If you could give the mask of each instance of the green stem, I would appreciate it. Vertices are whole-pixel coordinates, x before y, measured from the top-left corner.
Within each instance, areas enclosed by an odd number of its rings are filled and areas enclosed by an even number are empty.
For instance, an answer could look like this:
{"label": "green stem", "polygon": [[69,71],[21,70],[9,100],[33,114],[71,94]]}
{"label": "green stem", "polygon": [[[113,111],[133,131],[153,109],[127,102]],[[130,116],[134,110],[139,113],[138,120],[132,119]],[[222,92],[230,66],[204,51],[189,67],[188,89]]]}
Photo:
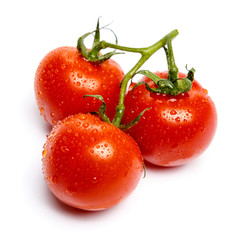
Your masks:
{"label": "green stem", "polygon": [[166,57],[167,55],[168,69],[168,79],[172,82],[176,81],[178,78],[178,69],[175,63],[174,54],[173,55],[172,40],[170,39],[168,39],[167,44],[167,50],[165,47]]}
{"label": "green stem", "polygon": [[117,45],[105,42],[100,42],[102,43],[104,48],[109,47],[120,50],[133,52],[137,52],[141,54],[141,58],[140,59],[137,63],[124,77],[121,84],[121,88],[120,93],[119,102],[114,120],[113,119],[113,124],[117,127],[119,127],[121,123],[125,109],[124,102],[125,95],[127,87],[129,81],[135,74],[140,67],[158,50],[166,45],[169,41],[169,39],[172,39],[178,35],[178,30],[174,30],[168,34],[160,40],[154,44],[149,47],[145,48],[130,48]]}
{"label": "green stem", "polygon": [[[178,30],[174,30],[172,31],[157,42],[149,47],[143,48],[136,48],[121,46],[117,44],[109,43],[105,41],[100,41],[99,25],[99,21],[98,21],[96,30],[92,32],[85,34],[78,39],[77,47],[79,51],[84,57],[90,61],[100,64],[108,59],[112,56],[116,54],[115,50],[128,51],[126,52],[140,53],[141,57],[137,63],[124,77],[121,83],[119,102],[116,110],[116,114],[113,120],[113,124],[117,127],[120,127],[124,112],[125,111],[124,100],[128,83],[133,77],[141,66],[157,51],[161,48],[164,47],[165,50],[167,55],[172,56],[170,59],[174,63],[173,53],[171,47],[171,40],[178,35]],[[90,52],[84,44],[84,39],[94,32],[95,32],[95,37],[92,49]],[[100,55],[99,52],[106,48],[113,48],[115,51],[107,53],[104,55]],[[173,77],[175,78],[173,69],[171,67]],[[167,44],[168,46],[168,51],[164,46]]]}
{"label": "green stem", "polygon": [[122,46],[115,44],[104,41],[101,41],[99,45],[97,46],[99,50],[107,48],[111,48],[116,49],[123,51],[138,53],[144,54],[144,52],[149,48],[137,48]]}

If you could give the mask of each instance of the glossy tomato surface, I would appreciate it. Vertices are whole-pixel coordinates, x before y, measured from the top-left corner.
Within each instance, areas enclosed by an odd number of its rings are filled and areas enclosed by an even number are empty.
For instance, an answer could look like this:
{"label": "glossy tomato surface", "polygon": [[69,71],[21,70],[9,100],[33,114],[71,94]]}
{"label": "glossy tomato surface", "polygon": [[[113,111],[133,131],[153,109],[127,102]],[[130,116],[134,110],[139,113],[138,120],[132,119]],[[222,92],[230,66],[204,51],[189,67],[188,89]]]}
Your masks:
{"label": "glossy tomato surface", "polygon": [[89,97],[84,100],[83,96],[88,94],[93,95],[102,95],[107,105],[106,114],[111,118],[113,118],[118,101],[120,89],[119,85],[124,75],[124,74],[120,66],[112,59],[108,60],[101,64],[92,63],[84,59],[79,53],[76,47],[61,47],[52,51],[45,56],[38,67],[35,77],[35,93],[40,112],[44,119],[52,125],[56,124],[57,121],[72,114],[92,112],[98,110],[101,104],[99,100]]}
{"label": "glossy tomato surface", "polygon": [[[207,90],[202,88],[198,82],[194,79],[192,89],[187,93],[183,93],[176,96],[172,96],[165,94],[161,94],[151,93],[145,89],[145,85],[140,85],[133,90],[134,99],[131,95],[131,87],[126,97],[125,102],[126,109],[123,121],[124,124],[138,116],[140,112],[147,108],[151,107],[151,110],[146,111],[143,116],[137,124],[127,131],[135,140],[138,144],[142,152],[144,159],[153,164],[161,166],[176,166],[184,164],[199,156],[209,145],[212,140],[216,130],[217,122],[217,115],[215,106],[208,94]],[[154,88],[154,84],[149,78],[145,77],[139,81],[144,81]],[[167,79],[167,72],[157,72],[156,74],[162,78]],[[185,74],[179,73],[179,77],[185,77]]]}
{"label": "glossy tomato surface", "polygon": [[47,141],[44,146],[43,155],[43,170],[46,181],[51,191],[58,199],[67,204],[74,207],[86,210],[99,210],[108,208],[115,205],[124,199],[134,190],[138,183],[142,174],[143,168],[143,161],[140,149],[132,137],[120,130],[114,126],[102,121],[97,117],[90,114],[78,114],[64,119],[63,121],[59,121],[48,136]]}

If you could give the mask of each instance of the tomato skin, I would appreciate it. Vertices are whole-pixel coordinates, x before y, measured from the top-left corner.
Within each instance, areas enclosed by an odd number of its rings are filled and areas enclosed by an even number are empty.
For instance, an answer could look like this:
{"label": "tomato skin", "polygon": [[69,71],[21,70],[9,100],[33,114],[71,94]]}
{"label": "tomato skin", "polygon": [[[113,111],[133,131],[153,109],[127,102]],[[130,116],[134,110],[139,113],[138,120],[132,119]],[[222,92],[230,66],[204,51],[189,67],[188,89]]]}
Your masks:
{"label": "tomato skin", "polygon": [[[143,157],[147,161],[155,165],[162,166],[177,166],[185,164],[198,156],[205,151],[211,142],[215,133],[217,124],[217,114],[215,106],[213,102],[207,93],[207,90],[202,88],[198,82],[194,79],[192,89],[187,93],[183,93],[176,96],[172,96],[165,94],[161,94],[151,93],[145,89],[145,85],[141,85],[133,90],[134,99],[131,94],[132,83],[125,99],[125,104],[126,108],[123,123],[127,123],[136,117],[143,109],[151,107],[151,109],[145,112],[144,115],[137,124],[127,131],[133,137],[140,147]],[[156,87],[152,81],[146,77],[139,81],[145,81],[152,87]],[[165,79],[167,78],[167,72],[156,72],[155,74]],[[185,74],[179,73],[179,77],[185,77]]]}
{"label": "tomato skin", "polygon": [[34,85],[35,93],[40,112],[46,121],[52,125],[55,125],[57,121],[62,119],[70,115],[80,113],[78,112],[85,113],[94,111],[98,111],[102,101],[93,98],[89,98],[84,99],[83,96],[88,94],[97,95],[102,95],[107,105],[106,113],[111,120],[113,118],[118,101],[120,89],[119,85],[124,75],[123,71],[117,63],[112,59],[108,60],[101,64],[92,63],[84,59],[79,53],[76,47],[61,47],[52,51],[45,56],[39,65],[36,72]]}
{"label": "tomato skin", "polygon": [[69,205],[80,209],[89,210],[100,210],[111,207],[115,205],[127,197],[136,187],[140,179],[143,169],[143,159],[139,148],[135,141],[130,136],[114,126],[102,121],[97,117],[90,114],[79,114],[65,118],[54,126],[45,143],[43,153],[43,171],[47,184],[54,195],[63,202]]}

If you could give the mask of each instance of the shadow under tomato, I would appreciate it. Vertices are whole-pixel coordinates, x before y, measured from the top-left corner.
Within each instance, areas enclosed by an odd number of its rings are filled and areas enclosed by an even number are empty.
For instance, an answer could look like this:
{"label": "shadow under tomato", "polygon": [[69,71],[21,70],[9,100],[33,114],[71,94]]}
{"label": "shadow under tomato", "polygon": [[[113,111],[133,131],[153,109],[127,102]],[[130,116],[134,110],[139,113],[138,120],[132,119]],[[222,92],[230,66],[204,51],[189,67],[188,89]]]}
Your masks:
{"label": "shadow under tomato", "polygon": [[64,214],[68,215],[72,217],[77,217],[82,218],[80,217],[87,218],[94,218],[102,216],[108,214],[113,211],[114,207],[108,209],[96,211],[90,211],[76,208],[68,205],[64,203],[57,198],[47,189],[48,193],[47,192],[49,202],[51,206],[52,207],[57,211]]}
{"label": "shadow under tomato", "polygon": [[146,169],[146,175],[148,171],[157,172],[174,172],[181,171],[189,166],[190,163],[191,165],[191,162],[183,165],[177,166],[170,166],[166,167],[162,166],[158,166],[146,161],[144,161],[144,162]]}
{"label": "shadow under tomato", "polygon": [[42,133],[47,134],[52,130],[52,126],[44,120],[44,118],[40,115],[40,111],[39,111],[36,103],[28,100],[28,102],[26,98],[27,105],[26,103],[26,107],[27,106],[24,110],[25,112],[24,117],[26,118],[25,121],[29,123],[28,124],[38,130],[44,132]]}

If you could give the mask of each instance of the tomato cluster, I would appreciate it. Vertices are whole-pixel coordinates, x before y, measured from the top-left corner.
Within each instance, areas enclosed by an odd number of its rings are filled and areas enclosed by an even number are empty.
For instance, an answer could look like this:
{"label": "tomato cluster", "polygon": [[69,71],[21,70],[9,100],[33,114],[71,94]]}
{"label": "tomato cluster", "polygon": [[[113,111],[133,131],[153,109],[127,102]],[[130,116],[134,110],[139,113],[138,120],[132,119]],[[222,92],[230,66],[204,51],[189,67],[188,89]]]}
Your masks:
{"label": "tomato cluster", "polygon": [[[92,51],[84,47],[82,38],[80,38],[78,47],[63,47],[55,49],[45,56],[39,65],[35,77],[35,93],[40,112],[46,121],[53,127],[47,138],[42,154],[43,168],[44,177],[52,193],[61,201],[76,208],[87,210],[100,210],[112,207],[122,201],[136,188],[145,169],[143,160],[159,166],[176,166],[184,164],[200,155],[209,145],[216,131],[217,117],[215,105],[204,88],[194,79],[192,70],[187,74],[177,73],[170,64],[169,70],[165,72],[148,73],[137,83],[132,83],[127,91],[128,82],[135,75],[138,68],[155,52],[163,46],[169,59],[172,53],[170,41],[178,33],[173,31],[155,44],[144,50],[124,47],[99,41],[99,25],[97,25]],[[146,54],[151,54],[141,58],[134,70],[124,75],[123,71],[117,62],[109,58],[116,52],[101,55],[98,50],[107,47]],[[168,49],[164,47],[167,43]]]}

